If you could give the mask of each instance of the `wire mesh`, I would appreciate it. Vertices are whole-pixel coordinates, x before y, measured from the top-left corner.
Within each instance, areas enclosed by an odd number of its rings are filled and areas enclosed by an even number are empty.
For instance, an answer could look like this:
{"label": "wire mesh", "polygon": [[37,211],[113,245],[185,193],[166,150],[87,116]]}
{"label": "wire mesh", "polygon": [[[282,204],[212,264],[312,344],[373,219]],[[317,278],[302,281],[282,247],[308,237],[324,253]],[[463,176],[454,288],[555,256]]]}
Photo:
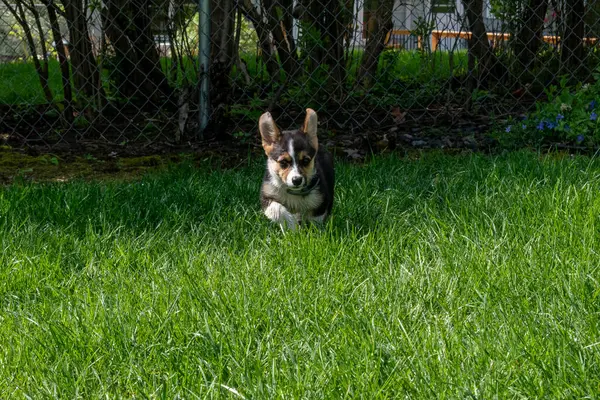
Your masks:
{"label": "wire mesh", "polygon": [[[481,130],[512,115],[524,114],[545,97],[546,89],[566,76],[570,82],[590,82],[598,63],[597,38],[600,33],[600,2],[579,0],[208,0],[0,0],[0,140],[47,144],[98,141],[110,143],[163,142],[179,143],[199,139],[200,94],[206,89],[209,116],[204,138],[250,138],[255,136],[258,116],[268,109],[282,128],[296,127],[307,107],[317,110],[325,135],[360,135],[370,131],[393,132],[410,141],[415,132],[423,129],[467,133]],[[200,65],[200,1],[207,1],[209,28],[208,69]]]}

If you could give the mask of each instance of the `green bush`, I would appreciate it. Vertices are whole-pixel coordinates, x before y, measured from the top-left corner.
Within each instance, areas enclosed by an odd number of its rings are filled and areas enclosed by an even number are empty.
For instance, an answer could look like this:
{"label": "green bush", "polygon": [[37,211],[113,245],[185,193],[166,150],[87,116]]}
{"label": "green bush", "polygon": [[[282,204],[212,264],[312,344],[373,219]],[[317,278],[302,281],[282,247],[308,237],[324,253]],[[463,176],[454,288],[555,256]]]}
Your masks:
{"label": "green bush", "polygon": [[600,99],[600,74],[594,74],[594,82],[585,84],[580,83],[573,87],[568,85],[566,77],[562,79],[559,85],[550,86],[547,92],[548,101],[536,103],[536,110],[520,119],[510,119],[504,130],[503,139],[540,143],[561,141],[592,146],[600,143],[600,126],[598,120],[598,99]]}

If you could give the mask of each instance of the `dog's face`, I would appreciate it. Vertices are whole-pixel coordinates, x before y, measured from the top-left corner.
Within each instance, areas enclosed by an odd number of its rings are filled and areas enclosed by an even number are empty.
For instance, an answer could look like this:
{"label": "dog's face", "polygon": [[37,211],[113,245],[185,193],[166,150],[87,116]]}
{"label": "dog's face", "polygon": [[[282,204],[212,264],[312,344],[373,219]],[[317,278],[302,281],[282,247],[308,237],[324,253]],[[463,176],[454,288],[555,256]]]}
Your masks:
{"label": "dog's face", "polygon": [[264,113],[259,119],[259,130],[261,134],[263,147],[268,158],[267,164],[271,177],[272,183],[277,186],[286,185],[289,189],[301,191],[310,181],[315,173],[315,157],[318,149],[317,128],[317,115],[312,109],[308,109],[302,129],[281,132],[276,125],[270,113]]}

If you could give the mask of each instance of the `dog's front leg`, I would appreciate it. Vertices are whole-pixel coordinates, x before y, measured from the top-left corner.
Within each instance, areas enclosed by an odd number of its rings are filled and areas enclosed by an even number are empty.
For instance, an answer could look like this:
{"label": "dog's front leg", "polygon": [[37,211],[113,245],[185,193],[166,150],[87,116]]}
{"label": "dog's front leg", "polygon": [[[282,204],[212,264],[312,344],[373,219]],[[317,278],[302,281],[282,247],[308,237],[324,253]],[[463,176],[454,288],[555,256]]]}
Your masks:
{"label": "dog's front leg", "polygon": [[279,224],[282,230],[284,230],[287,228],[291,230],[295,230],[296,226],[296,220],[293,214],[288,210],[281,204],[277,202],[273,201],[269,205],[264,212],[265,214],[270,220]]}

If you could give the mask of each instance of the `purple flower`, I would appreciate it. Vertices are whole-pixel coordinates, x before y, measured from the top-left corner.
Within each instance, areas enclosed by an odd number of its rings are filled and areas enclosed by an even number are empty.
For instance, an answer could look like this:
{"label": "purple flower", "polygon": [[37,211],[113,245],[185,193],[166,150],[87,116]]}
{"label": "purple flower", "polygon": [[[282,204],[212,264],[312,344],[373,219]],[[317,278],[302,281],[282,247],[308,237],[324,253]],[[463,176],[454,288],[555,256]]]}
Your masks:
{"label": "purple flower", "polygon": [[527,125],[526,127],[526,124],[522,124],[522,129],[526,129]]}
{"label": "purple flower", "polygon": [[584,140],[584,135],[581,135],[581,134],[577,136],[576,141],[579,144],[583,142]]}
{"label": "purple flower", "polygon": [[592,121],[596,121],[598,116],[597,115],[595,112],[592,112],[590,116],[590,120]]}
{"label": "purple flower", "polygon": [[592,111],[595,107],[597,103],[596,104],[596,100],[592,100],[589,104],[590,111],[591,109]]}
{"label": "purple flower", "polygon": [[511,131],[511,127],[513,126],[510,125],[506,127],[505,132],[508,133]]}
{"label": "purple flower", "polygon": [[537,129],[541,131],[542,130],[544,129],[544,122],[542,121],[541,120],[537,126]]}
{"label": "purple flower", "polygon": [[565,117],[561,114],[558,114],[556,117],[556,121],[563,120],[564,118]]}
{"label": "purple flower", "polygon": [[554,129],[556,126],[556,124],[552,122],[546,122],[546,127],[550,129]]}

